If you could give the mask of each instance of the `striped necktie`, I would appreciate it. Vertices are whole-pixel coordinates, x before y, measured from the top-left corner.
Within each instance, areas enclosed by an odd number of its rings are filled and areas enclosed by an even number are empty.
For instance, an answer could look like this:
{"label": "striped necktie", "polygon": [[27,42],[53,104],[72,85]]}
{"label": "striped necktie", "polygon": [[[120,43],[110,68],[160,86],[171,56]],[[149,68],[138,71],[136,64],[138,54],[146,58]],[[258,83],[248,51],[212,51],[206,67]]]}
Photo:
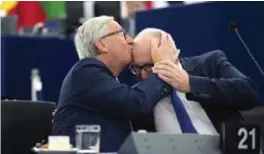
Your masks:
{"label": "striped necktie", "polygon": [[186,111],[184,106],[182,102],[177,94],[175,90],[174,90],[171,98],[172,100],[172,104],[176,113],[179,123],[183,133],[197,133],[187,112]]}

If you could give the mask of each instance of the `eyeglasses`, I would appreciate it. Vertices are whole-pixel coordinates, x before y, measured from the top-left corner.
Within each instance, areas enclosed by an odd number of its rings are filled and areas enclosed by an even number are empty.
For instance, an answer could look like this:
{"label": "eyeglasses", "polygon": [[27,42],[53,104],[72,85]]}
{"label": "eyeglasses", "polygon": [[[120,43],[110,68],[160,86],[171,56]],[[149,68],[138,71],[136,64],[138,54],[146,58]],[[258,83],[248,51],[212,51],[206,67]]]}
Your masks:
{"label": "eyeglasses", "polygon": [[126,39],[126,33],[124,29],[122,27],[122,29],[109,33],[101,37],[100,39],[104,39],[105,38],[119,33],[122,32],[125,39]]}
{"label": "eyeglasses", "polygon": [[155,65],[153,64],[148,63],[150,64],[145,64],[140,66],[140,65],[135,64],[131,64],[129,67],[130,71],[135,75],[141,76],[139,75],[141,75],[141,71],[143,70],[147,72],[148,73],[152,72],[152,67]]}

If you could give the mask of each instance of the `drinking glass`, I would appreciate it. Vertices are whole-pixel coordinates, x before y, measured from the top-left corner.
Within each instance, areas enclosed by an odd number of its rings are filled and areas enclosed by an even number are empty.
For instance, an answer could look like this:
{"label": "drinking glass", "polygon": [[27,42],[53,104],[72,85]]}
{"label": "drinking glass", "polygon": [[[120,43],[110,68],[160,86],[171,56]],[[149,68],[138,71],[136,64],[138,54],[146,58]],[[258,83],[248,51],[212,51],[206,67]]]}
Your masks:
{"label": "drinking glass", "polygon": [[76,125],[76,147],[78,151],[78,153],[83,154],[95,154],[99,153],[100,149],[100,137],[101,127],[98,125]]}

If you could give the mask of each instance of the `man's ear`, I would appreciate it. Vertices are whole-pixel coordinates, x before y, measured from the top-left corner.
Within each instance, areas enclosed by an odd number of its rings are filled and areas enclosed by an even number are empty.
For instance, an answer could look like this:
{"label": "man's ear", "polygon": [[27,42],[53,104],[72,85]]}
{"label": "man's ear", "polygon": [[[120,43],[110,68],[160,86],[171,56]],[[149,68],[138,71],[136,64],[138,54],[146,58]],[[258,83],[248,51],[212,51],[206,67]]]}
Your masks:
{"label": "man's ear", "polygon": [[97,52],[106,53],[108,52],[108,49],[103,41],[99,40],[97,40],[96,42],[95,40],[95,45],[97,50],[99,51]]}

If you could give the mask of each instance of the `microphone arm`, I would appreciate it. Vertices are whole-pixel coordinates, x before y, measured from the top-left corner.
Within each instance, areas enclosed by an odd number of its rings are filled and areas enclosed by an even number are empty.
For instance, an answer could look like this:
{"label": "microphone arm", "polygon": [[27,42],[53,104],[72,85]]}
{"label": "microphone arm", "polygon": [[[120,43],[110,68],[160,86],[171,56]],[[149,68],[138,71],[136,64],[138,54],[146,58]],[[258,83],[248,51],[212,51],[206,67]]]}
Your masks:
{"label": "microphone arm", "polygon": [[243,45],[249,55],[259,70],[262,76],[264,77],[264,73],[259,64],[256,60],[254,56],[252,54],[250,50],[244,41],[239,32],[237,27],[236,26],[234,22],[231,22],[231,27],[232,29],[236,34],[238,38]]}

